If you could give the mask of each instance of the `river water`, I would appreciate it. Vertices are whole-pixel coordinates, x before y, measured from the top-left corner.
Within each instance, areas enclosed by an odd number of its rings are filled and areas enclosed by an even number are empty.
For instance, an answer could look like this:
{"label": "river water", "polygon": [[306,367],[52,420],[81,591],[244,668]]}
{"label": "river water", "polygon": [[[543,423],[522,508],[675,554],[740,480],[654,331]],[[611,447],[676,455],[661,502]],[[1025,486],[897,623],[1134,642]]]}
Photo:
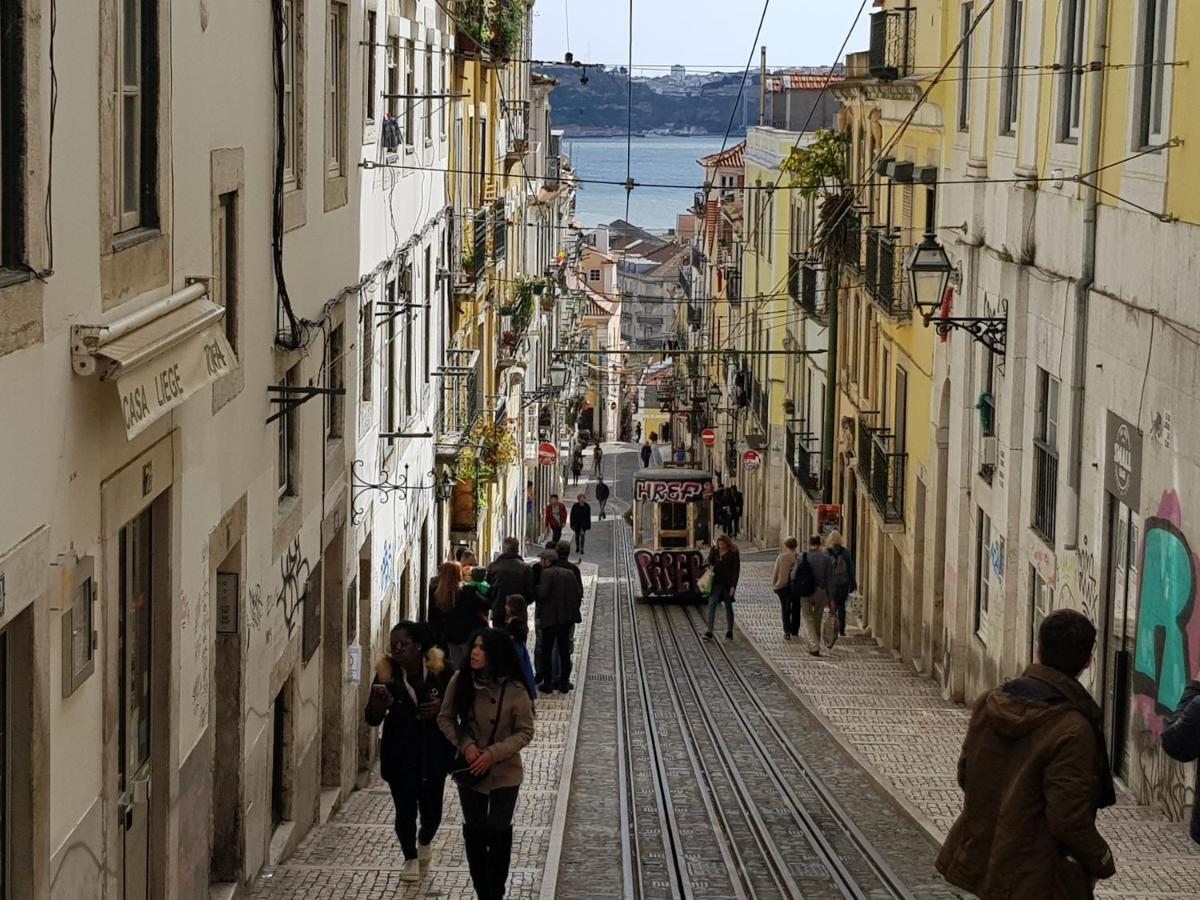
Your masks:
{"label": "river water", "polygon": [[[676,214],[687,211],[703,181],[703,169],[695,161],[721,149],[722,134],[693,137],[635,137],[632,141],[632,177],[639,182],[686,185],[680,189],[640,187],[633,191],[627,220],[640,227],[657,232],[676,227]],[[568,138],[563,140],[579,178],[623,182],[626,177],[626,139],[619,137],[606,138]],[[586,228],[626,217],[626,191],[622,185],[579,184],[577,199],[577,218]],[[728,147],[742,139],[731,135]]]}

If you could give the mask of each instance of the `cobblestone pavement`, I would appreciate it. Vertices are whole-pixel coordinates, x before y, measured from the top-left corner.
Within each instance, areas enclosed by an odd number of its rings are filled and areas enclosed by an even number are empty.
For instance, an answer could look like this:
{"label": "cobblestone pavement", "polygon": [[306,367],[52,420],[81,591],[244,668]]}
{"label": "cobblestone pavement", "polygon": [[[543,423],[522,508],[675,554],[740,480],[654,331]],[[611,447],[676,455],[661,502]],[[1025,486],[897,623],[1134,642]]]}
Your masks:
{"label": "cobblestone pavement", "polygon": [[[399,874],[403,859],[393,828],[394,811],[388,787],[376,776],[367,788],[354,792],[328,822],[313,828],[290,859],[283,864],[263,872],[249,895],[257,900],[404,900],[411,898],[444,898],[448,900],[469,900],[474,897],[462,845],[460,804],[452,780],[447,781],[443,823],[433,843],[433,861],[427,876],[419,882],[402,881]],[[522,754],[525,775],[514,819],[514,846],[507,896],[519,900],[538,898],[559,802],[559,787],[567,760],[571,716],[583,692],[577,691],[567,696],[557,693],[537,700],[535,738]],[[582,623],[577,631],[577,654],[583,654],[595,604],[596,565],[584,563],[585,595]]]}
{"label": "cobblestone pavement", "polygon": [[[854,629],[837,643],[832,652],[815,659],[806,652],[802,641],[783,641],[777,600],[770,589],[771,562],[743,562],[737,611],[739,628],[839,741],[843,744],[936,840],[943,840],[961,807],[961,792],[956,783],[957,759],[970,717],[964,706],[943,700],[934,681],[923,677]],[[1200,897],[1200,850],[1189,840],[1185,823],[1168,823],[1159,813],[1122,794],[1116,806],[1100,813],[1100,828],[1116,854],[1118,875],[1098,886],[1097,896],[1136,899]]]}

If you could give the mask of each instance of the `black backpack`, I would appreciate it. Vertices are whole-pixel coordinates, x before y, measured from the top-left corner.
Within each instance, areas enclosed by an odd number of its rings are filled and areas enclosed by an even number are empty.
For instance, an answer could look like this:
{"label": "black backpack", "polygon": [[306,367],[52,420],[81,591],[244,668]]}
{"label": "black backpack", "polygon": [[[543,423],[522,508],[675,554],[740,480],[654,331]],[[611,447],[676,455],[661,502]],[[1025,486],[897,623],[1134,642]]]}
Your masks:
{"label": "black backpack", "polygon": [[813,569],[807,557],[807,551],[801,555],[792,586],[793,592],[800,597],[812,596],[817,589]]}

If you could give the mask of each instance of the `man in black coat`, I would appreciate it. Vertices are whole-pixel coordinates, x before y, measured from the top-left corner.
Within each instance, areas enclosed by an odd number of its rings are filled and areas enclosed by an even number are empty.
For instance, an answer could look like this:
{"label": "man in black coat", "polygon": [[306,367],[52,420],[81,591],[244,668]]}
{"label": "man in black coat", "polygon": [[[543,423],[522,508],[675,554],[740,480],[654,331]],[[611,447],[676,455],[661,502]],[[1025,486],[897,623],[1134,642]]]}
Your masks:
{"label": "man in black coat", "polygon": [[[1165,727],[1161,738],[1163,748],[1168,755],[1181,762],[1200,760],[1200,673],[1198,679],[1190,682],[1185,688],[1176,712],[1165,720]],[[1193,804],[1190,832],[1193,841],[1200,843],[1200,799]],[[1200,778],[1200,765],[1196,773]]]}
{"label": "man in black coat", "polygon": [[[542,570],[538,587],[537,613],[541,628],[541,641],[537,649],[541,681],[539,691],[549,694],[557,689],[566,694],[575,686],[569,681],[572,667],[570,634],[575,624],[581,621],[582,590],[573,572],[561,563],[556,552],[547,550],[541,554]],[[558,677],[552,682],[557,661]]]}
{"label": "man in black coat", "polygon": [[570,510],[569,523],[574,535],[576,552],[582,556],[584,552],[586,534],[591,526],[591,508],[584,493],[577,494],[577,500]]}
{"label": "man in black coat", "polygon": [[602,476],[599,475],[595,489],[596,498],[598,502],[599,512],[598,518],[603,521],[606,517],[606,507],[610,494],[610,488],[604,481]]}
{"label": "man in black coat", "polygon": [[499,628],[504,626],[506,622],[505,604],[509,595],[518,594],[523,596],[528,604],[535,601],[532,570],[529,565],[525,563],[519,551],[520,546],[516,537],[505,537],[502,543],[502,553],[492,562],[487,571],[487,580],[492,601],[491,619],[493,626]]}

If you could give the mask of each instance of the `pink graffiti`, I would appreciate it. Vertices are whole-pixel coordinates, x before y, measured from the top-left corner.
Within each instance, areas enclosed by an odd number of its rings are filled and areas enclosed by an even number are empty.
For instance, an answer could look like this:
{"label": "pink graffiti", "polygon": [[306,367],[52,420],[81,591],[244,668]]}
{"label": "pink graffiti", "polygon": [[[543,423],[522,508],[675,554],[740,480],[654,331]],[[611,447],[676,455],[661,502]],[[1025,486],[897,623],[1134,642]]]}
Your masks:
{"label": "pink graffiti", "polygon": [[701,497],[710,498],[712,494],[712,482],[688,481],[638,481],[636,485],[635,497],[640,502],[687,502]]}
{"label": "pink graffiti", "polygon": [[647,596],[656,596],[692,593],[696,591],[698,582],[706,567],[703,553],[695,550],[667,551],[655,552],[647,550],[636,550],[634,554],[643,593]]}

